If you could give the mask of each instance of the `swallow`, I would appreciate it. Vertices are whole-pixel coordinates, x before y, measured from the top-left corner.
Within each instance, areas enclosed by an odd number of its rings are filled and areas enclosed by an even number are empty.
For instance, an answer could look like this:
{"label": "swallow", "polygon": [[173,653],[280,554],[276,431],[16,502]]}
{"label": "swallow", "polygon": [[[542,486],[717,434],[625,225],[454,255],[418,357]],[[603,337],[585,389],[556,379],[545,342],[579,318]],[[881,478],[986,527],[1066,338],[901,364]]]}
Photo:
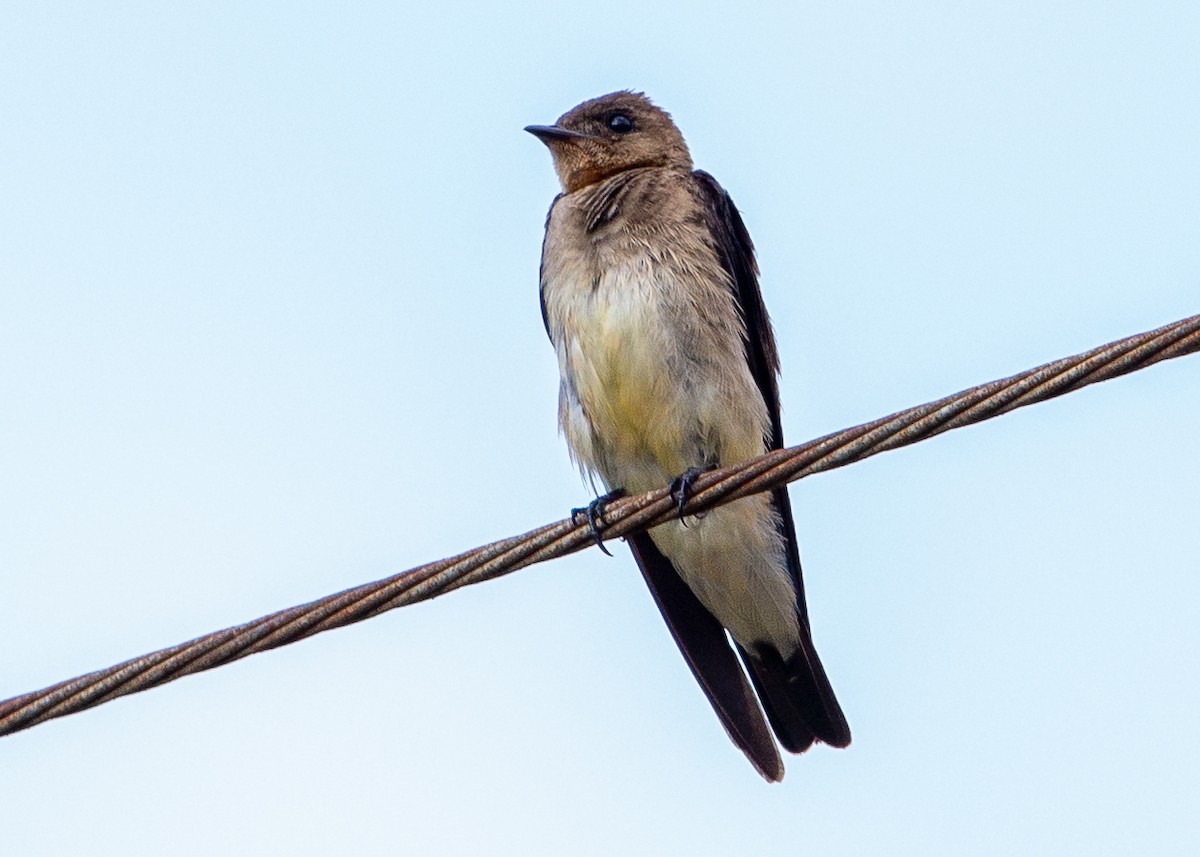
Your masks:
{"label": "swallow", "polygon": [[[540,266],[541,311],[560,371],[559,423],[573,459],[586,477],[601,480],[610,496],[672,486],[682,506],[692,479],[704,469],[733,465],[782,446],[776,342],[759,287],[754,246],[735,205],[711,174],[694,169],[689,149],[671,116],[640,93],[623,91],[582,102],[551,124],[525,128],[549,148],[562,190],[549,208]],[[845,748],[851,739],[849,727],[812,642],[793,516],[785,487],[711,509],[702,516],[673,520],[628,539],[634,558],[683,656],[733,742],[767,781],[779,781],[785,773],[778,746],[797,754],[818,742]],[[588,516],[594,529],[602,517],[594,505]]]}

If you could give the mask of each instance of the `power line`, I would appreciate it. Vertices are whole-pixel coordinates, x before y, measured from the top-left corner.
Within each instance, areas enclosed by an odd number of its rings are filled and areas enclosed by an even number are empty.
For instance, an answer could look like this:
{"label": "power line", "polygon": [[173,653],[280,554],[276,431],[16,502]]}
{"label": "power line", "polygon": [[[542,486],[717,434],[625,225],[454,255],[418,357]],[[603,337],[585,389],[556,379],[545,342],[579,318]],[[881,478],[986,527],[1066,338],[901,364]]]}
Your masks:
{"label": "power line", "polygon": [[[528,565],[572,553],[594,543],[586,520],[568,519],[305,604],[0,702],[0,735],[8,734],[130,694],[349,624],[474,583],[508,574]],[[1169,359],[1200,351],[1200,319],[1198,315],[931,402],[797,446],[771,452],[738,465],[700,474],[684,510],[691,515],[730,501],[974,423]],[[602,537],[607,540],[638,532],[676,516],[676,501],[665,488],[613,502],[606,507]]]}

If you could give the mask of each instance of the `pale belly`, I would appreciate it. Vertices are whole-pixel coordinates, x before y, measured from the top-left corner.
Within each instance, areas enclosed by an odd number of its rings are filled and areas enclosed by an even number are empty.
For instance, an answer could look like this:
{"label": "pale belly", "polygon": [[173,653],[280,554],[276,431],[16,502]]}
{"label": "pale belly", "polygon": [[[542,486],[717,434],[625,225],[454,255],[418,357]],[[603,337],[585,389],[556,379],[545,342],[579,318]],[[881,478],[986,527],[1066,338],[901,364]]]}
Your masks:
{"label": "pale belly", "polygon": [[[687,351],[697,344],[669,329],[653,291],[627,282],[620,288],[582,291],[569,308],[572,322],[557,345],[563,377],[560,419],[574,457],[585,470],[599,475],[609,489],[622,488],[633,494],[663,487],[690,467],[736,463],[764,452],[761,398],[747,371],[744,379],[717,360],[717,371],[703,371],[714,363]],[[758,495],[720,507],[699,518],[670,522],[651,531],[652,539],[706,606],[743,646],[769,640],[786,658],[795,650],[798,638],[795,598],[779,530],[766,495]]]}
{"label": "pale belly", "polygon": [[563,304],[568,319],[556,344],[563,381],[560,420],[573,454],[582,467],[601,476],[608,485],[638,492],[661,486],[689,468],[734,463],[762,453],[764,412],[759,393],[743,364],[740,341],[735,349],[713,337],[693,337],[671,325],[672,311],[665,300],[683,290],[617,273],[608,275],[597,289],[579,289]]}

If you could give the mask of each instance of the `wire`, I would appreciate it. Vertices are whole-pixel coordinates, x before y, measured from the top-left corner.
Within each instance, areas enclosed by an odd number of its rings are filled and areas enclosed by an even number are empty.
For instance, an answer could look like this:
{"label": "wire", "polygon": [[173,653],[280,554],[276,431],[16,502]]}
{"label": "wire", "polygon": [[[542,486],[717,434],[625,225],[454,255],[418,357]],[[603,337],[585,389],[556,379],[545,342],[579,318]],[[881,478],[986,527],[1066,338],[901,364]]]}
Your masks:
{"label": "wire", "polygon": [[[595,542],[583,515],[576,520],[568,519],[304,604],[32,692],[0,702],[0,736],[194,674],[469,585],[510,573],[524,567],[581,550]],[[1200,351],[1200,319],[1199,315],[907,410],[794,447],[774,451],[736,466],[707,472],[697,478],[683,512],[693,514],[736,499],[895,449],[1169,359]],[[664,489],[614,501],[605,508],[602,536],[606,541],[639,532],[677,515],[676,500]]]}

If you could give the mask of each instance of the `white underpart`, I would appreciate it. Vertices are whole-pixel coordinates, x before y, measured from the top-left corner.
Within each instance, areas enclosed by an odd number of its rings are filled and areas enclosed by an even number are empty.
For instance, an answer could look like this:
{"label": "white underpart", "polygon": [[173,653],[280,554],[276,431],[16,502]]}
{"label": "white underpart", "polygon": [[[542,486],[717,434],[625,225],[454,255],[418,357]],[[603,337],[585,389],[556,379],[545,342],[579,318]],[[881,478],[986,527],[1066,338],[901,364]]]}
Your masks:
{"label": "white underpart", "polygon": [[[573,456],[585,472],[599,475],[607,487],[636,493],[665,486],[688,467],[705,465],[697,440],[698,426],[709,444],[725,451],[724,465],[762,452],[766,410],[746,363],[740,339],[721,341],[722,330],[680,331],[671,324],[682,315],[672,301],[696,299],[692,284],[683,285],[672,261],[636,258],[636,264],[600,264],[586,254],[559,253],[557,265],[547,271],[544,295],[561,374],[560,423]],[[743,646],[769,641],[786,659],[797,649],[799,633],[794,591],[782,541],[767,495],[755,495],[713,510],[702,517],[670,522],[653,530],[650,537],[701,601]]]}

